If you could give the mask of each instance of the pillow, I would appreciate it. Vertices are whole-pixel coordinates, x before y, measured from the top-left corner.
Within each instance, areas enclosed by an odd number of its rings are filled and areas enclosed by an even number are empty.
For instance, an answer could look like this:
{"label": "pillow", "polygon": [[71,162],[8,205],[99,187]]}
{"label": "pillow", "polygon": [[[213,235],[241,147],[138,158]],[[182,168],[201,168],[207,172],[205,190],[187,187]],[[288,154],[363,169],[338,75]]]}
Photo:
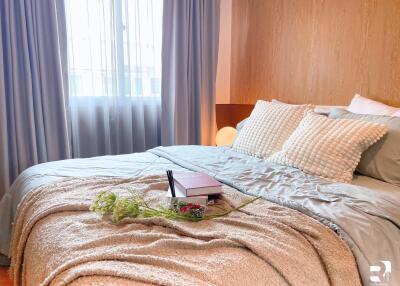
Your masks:
{"label": "pillow", "polygon": [[[337,108],[347,108],[343,106],[338,106],[320,105],[313,105],[314,109],[314,112],[318,114],[324,115],[328,115],[331,110]],[[273,99],[270,101],[277,103],[282,103],[284,102],[274,99]],[[287,104],[289,103],[284,103]]]}
{"label": "pillow", "polygon": [[400,117],[400,109],[384,104],[383,103],[366,98],[358,94],[356,94],[353,98],[350,104],[347,108],[347,110],[353,113],[360,114],[380,115],[384,115],[395,116]]}
{"label": "pillow", "polygon": [[237,122],[236,129],[238,133],[239,133],[248,120],[248,117],[244,119],[238,123]]}
{"label": "pillow", "polygon": [[279,103],[275,103],[258,100],[251,114],[242,128],[239,133],[233,144],[233,150],[250,155],[265,158],[280,150],[285,141],[295,129],[304,116],[305,112],[311,109],[306,105],[302,105],[296,106]]}
{"label": "pillow", "polygon": [[276,163],[293,167],[300,169],[309,174],[325,177],[330,180],[342,182],[351,182],[354,171],[360,159],[362,152],[381,138],[387,131],[386,127],[378,124],[355,120],[341,119],[332,119],[325,116],[312,113],[308,113],[293,133],[284,144],[282,150],[273,155],[267,159],[269,162]]}
{"label": "pillow", "polygon": [[351,119],[377,123],[385,125],[388,129],[388,133],[378,142],[362,154],[361,160],[357,167],[357,171],[362,174],[368,176],[396,185],[400,186],[400,118],[391,116],[367,115],[355,114],[344,110],[336,109],[329,114],[329,118]]}

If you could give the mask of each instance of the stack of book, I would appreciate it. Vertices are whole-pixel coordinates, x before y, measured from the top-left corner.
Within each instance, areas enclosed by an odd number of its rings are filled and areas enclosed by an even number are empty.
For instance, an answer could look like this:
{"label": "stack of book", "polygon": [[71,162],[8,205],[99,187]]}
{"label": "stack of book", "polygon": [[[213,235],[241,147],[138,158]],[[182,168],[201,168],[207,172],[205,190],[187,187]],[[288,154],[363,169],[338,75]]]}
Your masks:
{"label": "stack of book", "polygon": [[[207,205],[208,201],[215,198],[222,193],[222,184],[216,180],[212,177],[204,173],[198,172],[188,173],[177,174],[173,176],[175,195],[178,200],[188,203],[203,205]],[[168,192],[167,197],[172,197],[171,188],[169,188]]]}

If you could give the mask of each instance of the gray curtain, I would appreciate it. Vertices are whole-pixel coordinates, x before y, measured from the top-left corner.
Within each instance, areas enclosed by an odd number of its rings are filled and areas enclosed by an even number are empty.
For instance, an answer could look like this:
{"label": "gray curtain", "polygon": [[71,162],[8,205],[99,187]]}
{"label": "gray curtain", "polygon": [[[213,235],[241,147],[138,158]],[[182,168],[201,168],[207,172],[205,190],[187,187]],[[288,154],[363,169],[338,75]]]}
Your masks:
{"label": "gray curtain", "polygon": [[220,0],[164,0],[163,27],[162,68],[162,117],[161,128],[163,145],[190,144],[214,144],[216,128],[215,117],[215,89],[218,48]]}
{"label": "gray curtain", "polygon": [[0,5],[0,28],[1,32],[0,45],[0,189],[0,198],[19,173],[31,165],[48,161],[70,158],[70,141],[67,120],[67,83],[65,14],[63,0],[1,0]]}

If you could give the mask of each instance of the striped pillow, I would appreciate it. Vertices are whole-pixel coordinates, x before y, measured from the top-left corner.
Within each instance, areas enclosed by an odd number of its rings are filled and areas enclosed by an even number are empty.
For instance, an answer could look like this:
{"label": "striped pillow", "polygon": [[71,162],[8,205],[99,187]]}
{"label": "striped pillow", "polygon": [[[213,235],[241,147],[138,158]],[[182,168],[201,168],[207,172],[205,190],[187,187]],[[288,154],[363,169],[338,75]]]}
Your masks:
{"label": "striped pillow", "polygon": [[313,109],[308,105],[292,105],[281,103],[276,103],[258,100],[250,116],[242,128],[233,144],[233,150],[250,155],[265,158],[280,150],[283,144],[290,135],[296,128],[304,116],[305,112]]}
{"label": "striped pillow", "polygon": [[308,113],[293,133],[284,144],[282,150],[270,157],[267,161],[297,168],[305,172],[310,174],[324,177],[330,180],[342,182],[351,182],[354,172],[363,152],[369,147],[379,140],[388,130],[384,125],[356,120],[342,119],[333,119],[313,113]]}

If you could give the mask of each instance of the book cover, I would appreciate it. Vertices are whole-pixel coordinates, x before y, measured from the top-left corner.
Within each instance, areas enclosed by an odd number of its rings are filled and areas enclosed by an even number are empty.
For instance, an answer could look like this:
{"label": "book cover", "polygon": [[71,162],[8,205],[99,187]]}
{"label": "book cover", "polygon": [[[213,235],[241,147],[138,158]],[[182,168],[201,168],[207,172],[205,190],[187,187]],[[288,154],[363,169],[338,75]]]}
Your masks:
{"label": "book cover", "polygon": [[187,196],[205,195],[212,194],[217,194],[222,192],[222,184],[216,180],[212,177],[204,173],[198,172],[192,173],[186,173],[176,174],[174,177],[175,185]]}

